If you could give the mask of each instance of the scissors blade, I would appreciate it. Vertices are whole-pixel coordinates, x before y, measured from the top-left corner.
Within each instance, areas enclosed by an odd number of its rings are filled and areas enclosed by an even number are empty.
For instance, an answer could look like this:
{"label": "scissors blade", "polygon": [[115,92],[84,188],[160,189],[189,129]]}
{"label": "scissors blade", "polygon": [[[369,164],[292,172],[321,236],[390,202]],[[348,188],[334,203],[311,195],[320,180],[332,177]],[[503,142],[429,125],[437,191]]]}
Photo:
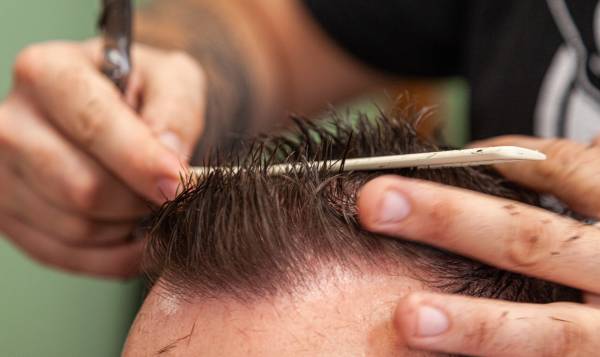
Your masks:
{"label": "scissors blade", "polygon": [[128,83],[129,76],[132,70],[131,54],[130,54],[133,37],[133,6],[131,0],[102,0],[102,11],[98,24],[103,36],[103,61],[102,70],[115,84],[124,93]]}

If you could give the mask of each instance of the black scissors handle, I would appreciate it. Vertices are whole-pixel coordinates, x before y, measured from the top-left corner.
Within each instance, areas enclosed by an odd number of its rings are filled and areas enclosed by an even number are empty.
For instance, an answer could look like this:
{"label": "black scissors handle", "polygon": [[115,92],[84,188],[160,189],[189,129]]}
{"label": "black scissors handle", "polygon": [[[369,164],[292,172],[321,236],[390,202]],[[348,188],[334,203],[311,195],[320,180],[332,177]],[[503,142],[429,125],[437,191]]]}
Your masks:
{"label": "black scissors handle", "polygon": [[99,22],[99,27],[103,35],[104,46],[103,53],[103,61],[102,70],[123,93],[126,91],[129,77],[132,70],[131,51],[131,47],[133,40],[133,6],[131,0],[102,0],[102,12]]}

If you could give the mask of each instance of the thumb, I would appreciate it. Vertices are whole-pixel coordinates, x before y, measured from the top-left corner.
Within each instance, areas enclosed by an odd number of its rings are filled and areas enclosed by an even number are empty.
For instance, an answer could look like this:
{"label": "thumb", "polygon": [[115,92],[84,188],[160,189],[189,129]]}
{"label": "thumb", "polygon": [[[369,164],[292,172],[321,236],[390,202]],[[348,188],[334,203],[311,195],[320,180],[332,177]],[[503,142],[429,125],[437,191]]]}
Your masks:
{"label": "thumb", "polygon": [[164,145],[178,155],[182,163],[188,163],[204,127],[205,98],[206,94],[204,75],[198,64],[189,56],[179,53],[173,54],[154,54],[155,58],[151,61],[144,61],[146,68],[141,67],[144,85],[142,96],[141,116]]}

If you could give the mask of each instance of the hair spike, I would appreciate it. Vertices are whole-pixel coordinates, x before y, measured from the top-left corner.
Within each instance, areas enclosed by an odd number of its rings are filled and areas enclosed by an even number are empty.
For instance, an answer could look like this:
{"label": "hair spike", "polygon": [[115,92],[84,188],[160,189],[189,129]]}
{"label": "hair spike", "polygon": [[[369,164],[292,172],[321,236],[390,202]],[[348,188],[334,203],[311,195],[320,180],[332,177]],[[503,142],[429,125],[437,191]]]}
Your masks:
{"label": "hair spike", "polygon": [[[207,162],[219,164],[200,181],[187,179],[182,193],[174,200],[163,205],[148,222],[148,239],[144,261],[145,270],[152,281],[159,279],[170,291],[184,295],[212,297],[224,295],[245,300],[283,293],[292,293],[309,283],[316,273],[332,264],[361,273],[365,266],[387,272],[396,271],[401,265],[435,289],[517,301],[542,302],[580,299],[579,293],[572,289],[490,267],[472,260],[410,242],[388,238],[364,231],[357,221],[355,203],[358,190],[367,181],[377,176],[390,173],[434,181],[539,205],[539,195],[505,180],[491,168],[404,169],[366,172],[330,172],[314,161],[381,155],[404,154],[436,150],[437,146],[419,137],[411,124],[423,117],[425,111],[416,111],[412,108],[403,112],[403,117],[390,117],[382,114],[374,121],[360,113],[355,122],[334,115],[329,127],[296,117],[294,121],[298,129],[295,135],[261,136],[254,140],[242,142],[240,150],[223,155],[217,151]],[[267,166],[282,163],[300,164],[279,175],[267,175]],[[231,166],[241,166],[242,170],[232,170]]]}

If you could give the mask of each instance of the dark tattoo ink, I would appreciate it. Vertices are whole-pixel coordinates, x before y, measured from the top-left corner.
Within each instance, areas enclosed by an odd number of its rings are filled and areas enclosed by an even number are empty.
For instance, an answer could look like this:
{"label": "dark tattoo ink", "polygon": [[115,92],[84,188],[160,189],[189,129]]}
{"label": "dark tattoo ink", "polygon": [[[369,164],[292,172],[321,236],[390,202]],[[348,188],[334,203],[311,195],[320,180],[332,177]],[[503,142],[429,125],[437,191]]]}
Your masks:
{"label": "dark tattoo ink", "polygon": [[235,40],[216,14],[212,14],[211,9],[207,7],[205,11],[198,11],[194,21],[200,29],[189,35],[192,37],[190,53],[202,63],[207,74],[208,87],[206,121],[206,130],[197,155],[201,158],[217,141],[221,147],[223,141],[228,146],[234,146],[249,128],[249,122],[253,109],[253,99],[248,72],[243,63],[243,55],[235,46]]}
{"label": "dark tattoo ink", "polygon": [[244,54],[235,35],[223,19],[224,15],[212,1],[204,0],[162,0],[154,3],[143,11],[142,16],[147,22],[147,29],[154,24],[161,27],[162,33],[154,37],[162,37],[159,41],[150,34],[141,34],[142,38],[153,44],[186,51],[200,63],[207,77],[207,88],[205,130],[192,161],[197,162],[202,160],[211,149],[218,143],[220,148],[235,146],[251,126],[250,120],[254,110],[254,99],[249,71],[244,61]]}

